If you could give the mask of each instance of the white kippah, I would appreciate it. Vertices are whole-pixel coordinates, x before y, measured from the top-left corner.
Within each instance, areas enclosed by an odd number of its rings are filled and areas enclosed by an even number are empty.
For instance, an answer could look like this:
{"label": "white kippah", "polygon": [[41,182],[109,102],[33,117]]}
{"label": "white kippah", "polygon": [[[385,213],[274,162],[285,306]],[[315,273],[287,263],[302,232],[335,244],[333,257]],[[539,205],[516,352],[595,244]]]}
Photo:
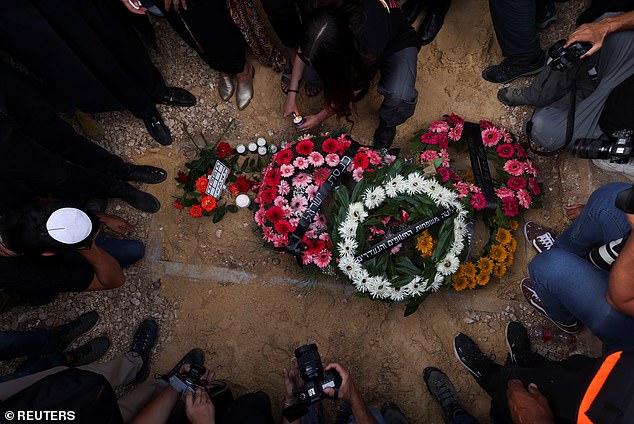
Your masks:
{"label": "white kippah", "polygon": [[50,236],[57,241],[66,244],[76,244],[86,239],[90,234],[93,227],[92,222],[88,215],[79,209],[67,207],[58,209],[51,214],[46,223],[46,228]]}

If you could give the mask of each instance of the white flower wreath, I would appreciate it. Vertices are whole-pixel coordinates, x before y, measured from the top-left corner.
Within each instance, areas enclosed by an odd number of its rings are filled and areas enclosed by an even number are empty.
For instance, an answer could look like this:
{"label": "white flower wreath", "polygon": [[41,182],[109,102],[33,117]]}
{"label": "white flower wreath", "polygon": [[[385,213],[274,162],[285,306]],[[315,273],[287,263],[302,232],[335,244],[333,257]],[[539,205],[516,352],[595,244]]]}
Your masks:
{"label": "white flower wreath", "polygon": [[[427,292],[438,290],[446,278],[457,270],[459,265],[459,256],[465,247],[466,223],[467,210],[463,206],[456,193],[442,186],[434,180],[425,178],[418,172],[412,172],[407,177],[399,174],[390,177],[380,185],[367,187],[359,201],[348,204],[345,216],[336,230],[341,238],[337,246],[340,254],[338,267],[352,282],[357,290],[369,293],[372,297],[397,301],[401,301],[407,298],[419,296]],[[384,275],[371,275],[355,257],[358,253],[359,244],[355,237],[359,224],[367,218],[371,210],[380,207],[386,200],[395,198],[400,195],[414,196],[427,195],[438,207],[455,210],[453,230],[453,241],[446,253],[437,263],[434,279],[426,279],[419,275],[414,275],[409,283],[401,287],[393,287]]]}

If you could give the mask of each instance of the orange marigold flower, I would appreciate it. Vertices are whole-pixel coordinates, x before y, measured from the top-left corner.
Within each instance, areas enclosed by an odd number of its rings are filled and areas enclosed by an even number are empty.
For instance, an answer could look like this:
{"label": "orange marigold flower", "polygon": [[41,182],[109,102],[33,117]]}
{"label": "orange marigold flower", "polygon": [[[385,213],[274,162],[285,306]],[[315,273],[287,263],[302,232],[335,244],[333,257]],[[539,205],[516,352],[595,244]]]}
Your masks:
{"label": "orange marigold flower", "polygon": [[516,231],[519,227],[519,225],[518,221],[514,220],[509,220],[509,226],[512,231]]}
{"label": "orange marigold flower", "polygon": [[485,286],[489,283],[490,279],[490,274],[479,274],[477,280],[477,284],[480,286]]}
{"label": "orange marigold flower", "polygon": [[468,288],[470,289],[474,289],[476,287],[477,283],[477,278],[473,277],[468,279]]}
{"label": "orange marigold flower", "polygon": [[516,251],[517,245],[517,240],[514,238],[512,238],[512,239],[507,247],[507,249],[510,253],[514,253]]}
{"label": "orange marigold flower", "polygon": [[217,206],[217,202],[215,198],[211,196],[203,196],[201,200],[201,206],[205,211],[210,212],[216,208]]}
{"label": "orange marigold flower", "polygon": [[435,246],[437,242],[433,238],[430,233],[426,230],[418,237],[416,245],[416,249],[420,252],[422,257],[424,258],[432,256]]}
{"label": "orange marigold flower", "polygon": [[457,272],[461,274],[460,275],[465,277],[471,279],[475,278],[476,273],[476,269],[475,266],[473,262],[466,262],[468,263],[461,264]]}
{"label": "orange marigold flower", "polygon": [[453,284],[453,288],[458,292],[462,291],[467,288],[468,282],[467,280],[463,279],[459,279],[459,280],[454,282]]}
{"label": "orange marigold flower", "polygon": [[470,183],[474,183],[475,181],[474,175],[472,171],[466,171],[464,174],[464,180]]}

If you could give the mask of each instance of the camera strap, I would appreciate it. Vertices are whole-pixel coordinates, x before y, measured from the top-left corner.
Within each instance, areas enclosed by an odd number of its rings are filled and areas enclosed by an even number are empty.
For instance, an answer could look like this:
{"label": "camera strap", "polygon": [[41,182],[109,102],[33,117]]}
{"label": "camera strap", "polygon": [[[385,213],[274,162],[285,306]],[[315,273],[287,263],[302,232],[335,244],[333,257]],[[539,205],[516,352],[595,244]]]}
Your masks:
{"label": "camera strap", "polygon": [[320,187],[318,191],[303,214],[294,232],[289,235],[288,245],[282,247],[276,248],[276,250],[289,253],[295,256],[300,266],[302,266],[301,255],[309,247],[302,240],[304,235],[313,221],[331,191],[338,188],[341,182],[343,176],[360,146],[358,142],[351,139],[351,146],[346,150],[338,165],[332,170],[328,178]]}
{"label": "camera strap", "polygon": [[463,131],[467,136],[467,142],[470,160],[476,184],[481,188],[486,200],[485,210],[489,213],[495,213],[497,206],[497,200],[490,171],[486,154],[483,143],[479,124],[469,122],[465,122]]}

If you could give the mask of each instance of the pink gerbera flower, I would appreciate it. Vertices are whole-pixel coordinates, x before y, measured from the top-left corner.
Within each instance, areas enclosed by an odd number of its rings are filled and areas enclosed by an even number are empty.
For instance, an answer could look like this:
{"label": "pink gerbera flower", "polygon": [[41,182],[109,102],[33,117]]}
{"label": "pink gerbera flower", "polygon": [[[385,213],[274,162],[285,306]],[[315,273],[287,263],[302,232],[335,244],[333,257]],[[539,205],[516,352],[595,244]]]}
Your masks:
{"label": "pink gerbera flower", "polygon": [[444,121],[437,121],[433,123],[430,125],[429,130],[436,133],[447,132],[449,131],[449,125]]}
{"label": "pink gerbera flower", "polygon": [[274,199],[273,204],[276,206],[282,207],[286,205],[286,200],[285,198],[281,196],[278,196]]}
{"label": "pink gerbera flower", "polygon": [[363,174],[364,172],[362,168],[357,168],[353,170],[352,176],[354,181],[356,182],[360,182],[363,177]]}
{"label": "pink gerbera flower", "polygon": [[289,194],[290,192],[290,186],[287,181],[281,181],[279,185],[278,186],[278,194],[281,196],[285,196]]}
{"label": "pink gerbera flower", "polygon": [[511,189],[516,191],[525,188],[527,184],[527,182],[524,178],[518,177],[512,177],[507,180],[507,186]]}
{"label": "pink gerbera flower", "polygon": [[534,195],[538,195],[541,193],[541,189],[536,179],[531,177],[531,178],[528,179],[528,181],[530,192]]}
{"label": "pink gerbera flower", "polygon": [[519,201],[520,206],[521,206],[526,209],[530,208],[531,202],[531,197],[529,193],[524,189],[520,189],[517,193],[517,197]]}
{"label": "pink gerbera flower", "polygon": [[519,213],[517,201],[513,198],[509,197],[507,198],[502,199],[502,208],[505,215],[511,217],[515,216]]}
{"label": "pink gerbera flower", "polygon": [[293,179],[293,185],[299,187],[304,187],[311,183],[312,181],[312,177],[305,173],[298,173]]}
{"label": "pink gerbera flower", "polygon": [[294,167],[292,165],[288,164],[288,165],[285,164],[280,167],[281,175],[282,177],[287,178],[293,175],[294,171]]}
{"label": "pink gerbera flower", "polygon": [[537,170],[529,159],[524,162],[525,167],[525,171],[529,174],[533,176],[537,176]]}
{"label": "pink gerbera flower", "polygon": [[436,170],[440,177],[441,182],[447,182],[450,178],[450,173],[448,169],[443,167],[441,167]]}
{"label": "pink gerbera flower", "polygon": [[514,147],[510,144],[504,143],[497,146],[496,151],[499,157],[506,159],[510,158],[514,155],[515,151]]}
{"label": "pink gerbera flower", "polygon": [[340,159],[338,155],[333,153],[327,154],[325,160],[329,167],[334,167],[338,165],[340,161]]}
{"label": "pink gerbera flower", "polygon": [[317,167],[321,166],[324,162],[324,158],[322,154],[316,151],[313,151],[313,152],[309,154],[308,159],[309,163],[315,167]]}
{"label": "pink gerbera flower", "polygon": [[431,150],[427,150],[421,153],[421,161],[424,162],[430,162],[439,157],[437,151]]}
{"label": "pink gerbera flower", "polygon": [[453,141],[457,141],[461,138],[464,126],[462,125],[464,124],[457,124],[455,127],[450,130],[448,134],[448,138]]}
{"label": "pink gerbera flower", "polygon": [[327,249],[323,249],[323,250],[316,255],[315,254],[314,260],[315,264],[320,268],[324,268],[328,266],[331,261],[332,257],[332,253],[328,250]]}
{"label": "pink gerbera flower", "polygon": [[308,160],[306,158],[299,156],[293,161],[293,165],[299,169],[302,170],[308,168],[309,164]]}
{"label": "pink gerbera flower", "polygon": [[486,206],[486,200],[485,196],[481,193],[477,193],[472,196],[470,203],[474,208],[476,210],[483,210]]}
{"label": "pink gerbera flower", "polygon": [[484,146],[488,147],[492,147],[498,144],[502,136],[498,130],[494,128],[489,128],[482,131],[482,139]]}
{"label": "pink gerbera flower", "polygon": [[307,198],[301,195],[297,195],[292,198],[290,205],[294,210],[299,212],[302,213],[305,208],[307,204]]}
{"label": "pink gerbera flower", "polygon": [[313,184],[312,184],[307,187],[306,194],[309,200],[312,200],[318,192],[319,188],[317,185]]}
{"label": "pink gerbera flower", "polygon": [[504,187],[496,189],[495,190],[496,194],[498,198],[502,199],[510,197],[514,197],[515,195],[514,191],[508,188]]}
{"label": "pink gerbera flower", "polygon": [[329,169],[325,168],[319,168],[314,171],[313,176],[314,180],[317,185],[322,185],[328,178],[331,172]]}
{"label": "pink gerbera flower", "polygon": [[506,162],[503,167],[504,171],[513,176],[518,176],[524,173],[525,167],[523,163],[518,160],[514,159]]}

